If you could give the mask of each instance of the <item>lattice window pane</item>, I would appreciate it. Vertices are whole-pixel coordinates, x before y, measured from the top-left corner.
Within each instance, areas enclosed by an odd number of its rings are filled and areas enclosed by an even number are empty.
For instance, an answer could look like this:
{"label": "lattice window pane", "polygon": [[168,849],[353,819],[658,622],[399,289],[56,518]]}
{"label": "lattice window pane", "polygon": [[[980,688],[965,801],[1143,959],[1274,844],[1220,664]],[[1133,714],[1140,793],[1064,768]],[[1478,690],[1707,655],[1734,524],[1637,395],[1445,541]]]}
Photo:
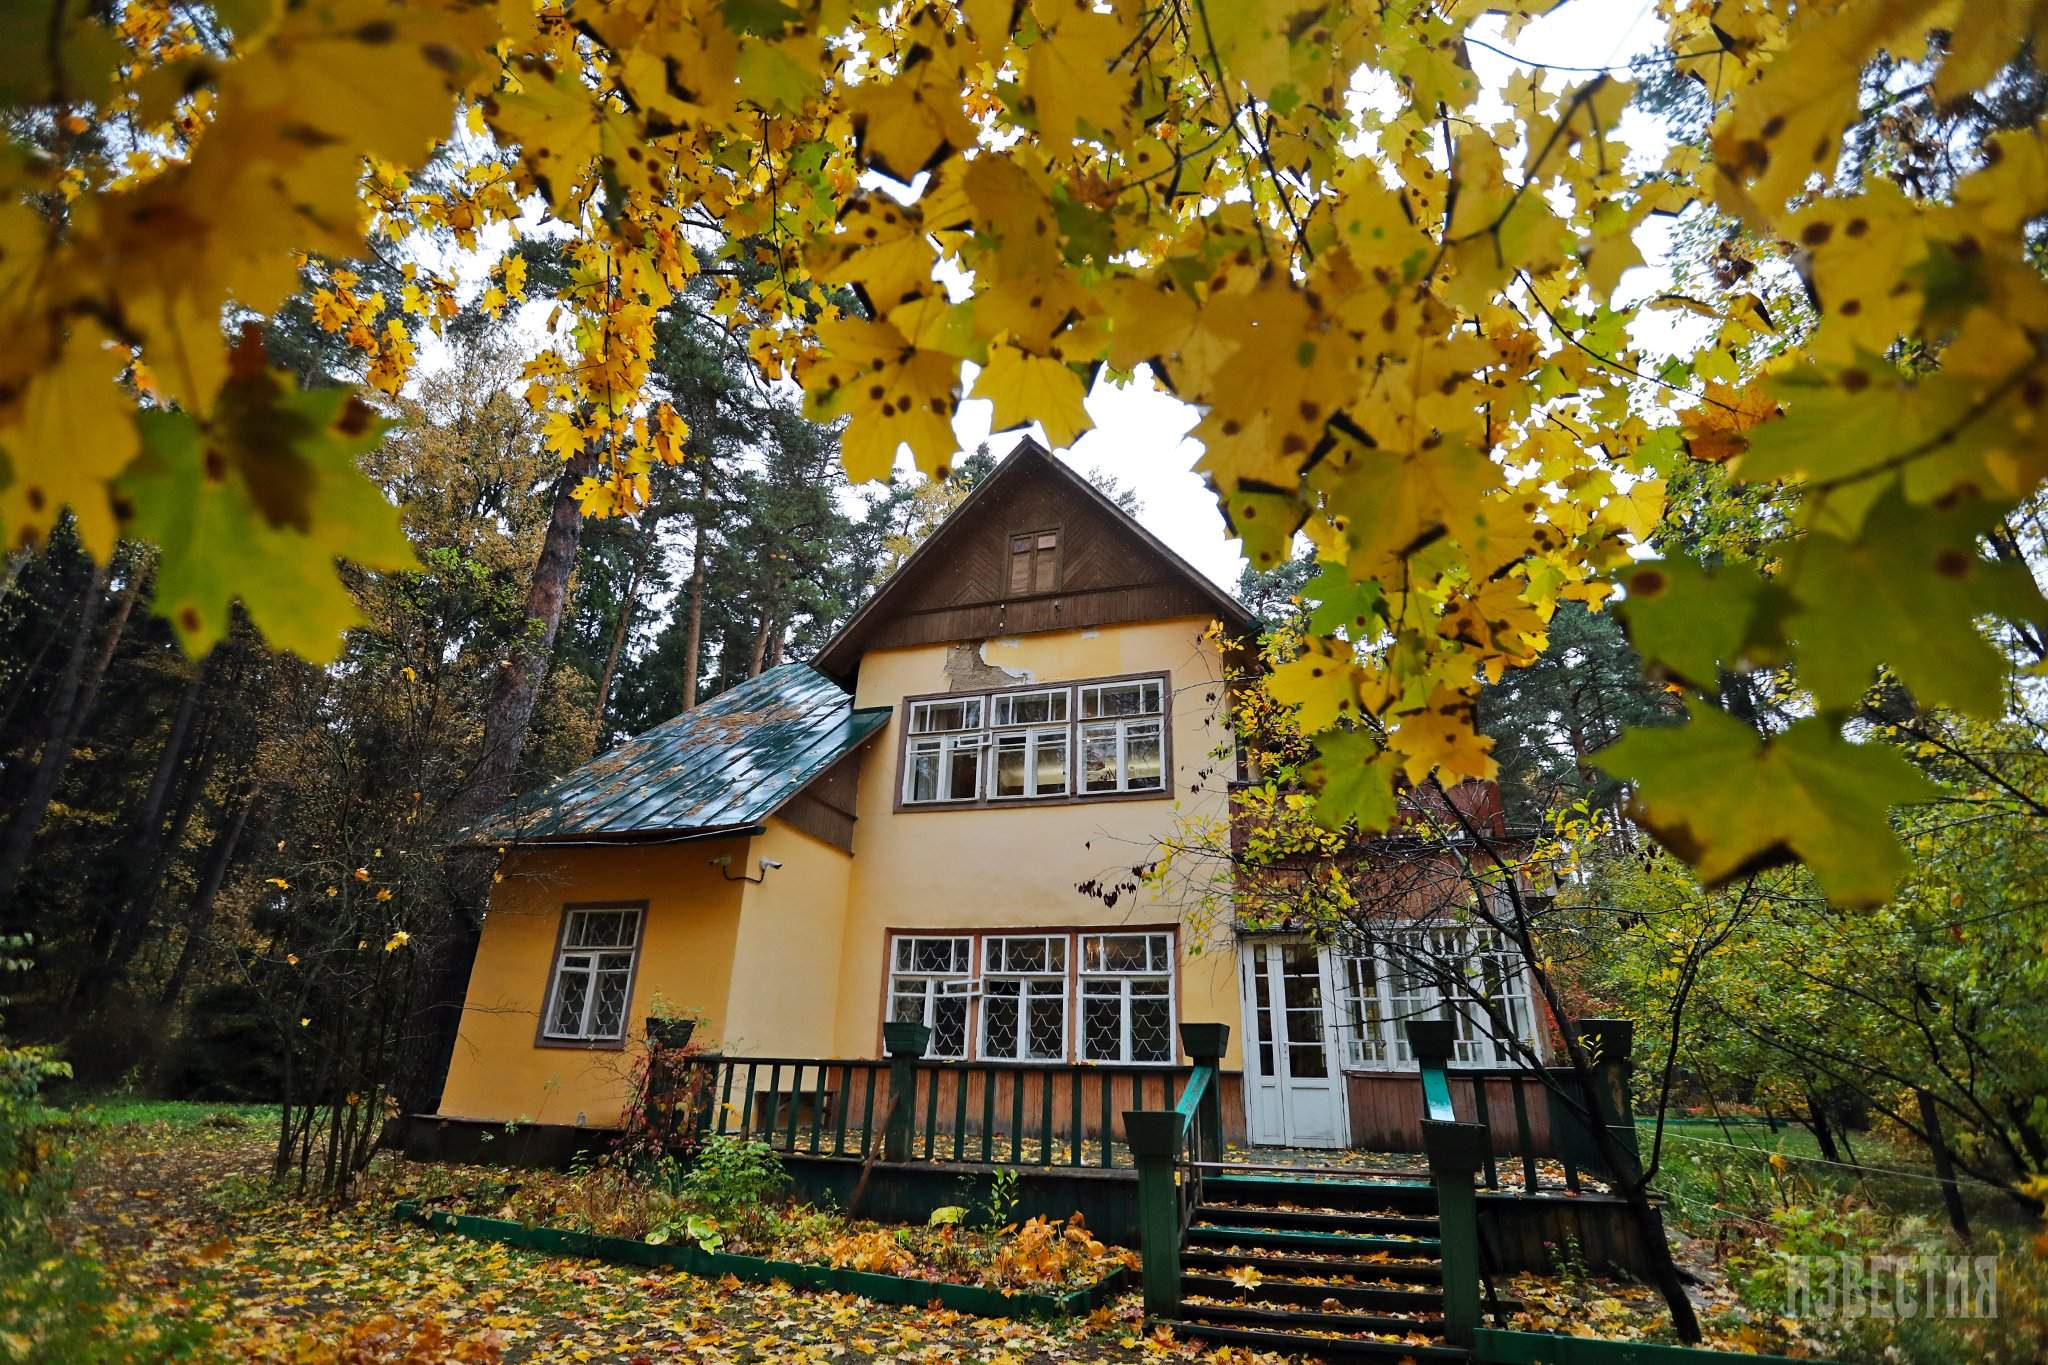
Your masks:
{"label": "lattice window pane", "polygon": [[626,971],[603,971],[598,974],[597,991],[589,1032],[593,1038],[614,1038],[622,1035],[627,1002],[629,975]]}
{"label": "lattice window pane", "polygon": [[588,998],[590,979],[587,957],[575,968],[566,960],[558,977],[555,1009],[547,1031],[551,1034],[568,1037],[578,1036],[582,1033],[584,1011]]}
{"label": "lattice window pane", "polygon": [[1112,1062],[1122,1060],[1123,1006],[1121,983],[1113,981],[1091,981],[1083,983],[1083,1055],[1086,1060]]}
{"label": "lattice window pane", "polygon": [[1028,1035],[1026,1041],[1029,1060],[1063,1061],[1066,1055],[1064,991],[1055,983],[1045,983],[1056,987],[1053,991],[1034,993],[1028,1003]]}
{"label": "lattice window pane", "polygon": [[938,996],[933,1002],[929,1022],[933,1032],[927,1056],[941,1058],[960,1058],[965,1056],[968,1012],[968,1001],[964,995]]}
{"label": "lattice window pane", "polygon": [[1172,1031],[1172,1006],[1169,982],[1133,980],[1127,983],[1130,989],[1129,1012],[1130,1059],[1135,1062],[1171,1062],[1174,1058]]}

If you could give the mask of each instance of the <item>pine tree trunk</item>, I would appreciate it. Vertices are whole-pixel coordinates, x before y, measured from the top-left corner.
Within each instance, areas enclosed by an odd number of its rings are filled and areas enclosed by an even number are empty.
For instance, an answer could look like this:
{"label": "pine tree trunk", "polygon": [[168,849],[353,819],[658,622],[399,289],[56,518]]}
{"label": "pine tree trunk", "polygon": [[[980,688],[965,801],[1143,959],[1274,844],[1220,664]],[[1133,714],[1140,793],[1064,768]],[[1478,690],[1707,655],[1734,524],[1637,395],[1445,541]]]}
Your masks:
{"label": "pine tree trunk", "polygon": [[127,580],[118,599],[101,648],[81,685],[74,718],[74,738],[87,720],[145,582],[149,576],[150,551],[137,546],[130,554]]}
{"label": "pine tree trunk", "polygon": [[155,1004],[159,1020],[165,1018],[175,1007],[196,963],[210,927],[216,898],[248,820],[253,803],[246,789],[235,801],[233,813],[226,826],[216,837],[210,850],[187,917],[186,937],[177,960]]}
{"label": "pine tree trunk", "polygon": [[154,888],[145,886],[146,872],[163,837],[163,820],[175,776],[185,760],[204,677],[201,668],[189,679],[174,714],[154,772],[118,855],[117,883],[122,893],[113,904],[103,909],[91,932],[84,964],[73,984],[69,1007],[74,1011],[88,1011],[101,996],[112,972],[119,943],[131,935],[128,925],[137,914],[146,917]]}
{"label": "pine tree trunk", "polygon": [[697,706],[698,685],[701,669],[703,602],[707,555],[704,542],[707,532],[705,521],[701,518],[696,522],[692,566],[686,589],[686,632],[684,649],[681,711],[688,712]]}
{"label": "pine tree trunk", "polygon": [[605,719],[618,665],[634,614],[642,567],[641,558],[636,556],[629,577],[598,688],[593,717],[593,725],[597,732],[595,743],[601,744]]}
{"label": "pine tree trunk", "polygon": [[0,930],[12,933],[33,927],[18,891],[19,880],[44,815],[56,791],[72,750],[81,718],[76,714],[81,680],[103,599],[107,575],[105,570],[93,570],[80,604],[75,636],[49,700],[41,754],[16,807],[0,834]]}
{"label": "pine tree trunk", "polygon": [[755,633],[750,653],[747,677],[751,679],[759,676],[763,670],[767,647],[773,623],[772,613],[764,613],[759,626]]}
{"label": "pine tree trunk", "polygon": [[[594,467],[594,456],[584,451],[567,462],[553,487],[550,518],[529,584],[522,638],[512,646],[492,685],[480,755],[466,787],[449,808],[451,827],[459,831],[485,818],[512,795],[528,726],[550,659],[579,546],[583,517],[573,490]],[[493,850],[456,848],[445,861],[450,902],[444,932],[426,947],[427,962],[420,964],[408,1033],[414,1046],[393,1089],[407,1112],[430,1112],[436,1108],[458,1035],[462,1009],[497,859]]]}

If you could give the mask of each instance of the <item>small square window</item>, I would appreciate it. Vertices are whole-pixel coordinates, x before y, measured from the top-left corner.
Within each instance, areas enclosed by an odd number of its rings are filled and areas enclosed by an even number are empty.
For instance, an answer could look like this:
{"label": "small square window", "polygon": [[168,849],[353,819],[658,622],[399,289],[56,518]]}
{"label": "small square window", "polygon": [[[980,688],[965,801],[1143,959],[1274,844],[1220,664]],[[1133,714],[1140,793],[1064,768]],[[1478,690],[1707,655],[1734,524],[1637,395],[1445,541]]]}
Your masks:
{"label": "small square window", "polygon": [[1009,595],[1055,592],[1057,588],[1058,566],[1058,533],[1053,530],[1013,535],[1010,540]]}

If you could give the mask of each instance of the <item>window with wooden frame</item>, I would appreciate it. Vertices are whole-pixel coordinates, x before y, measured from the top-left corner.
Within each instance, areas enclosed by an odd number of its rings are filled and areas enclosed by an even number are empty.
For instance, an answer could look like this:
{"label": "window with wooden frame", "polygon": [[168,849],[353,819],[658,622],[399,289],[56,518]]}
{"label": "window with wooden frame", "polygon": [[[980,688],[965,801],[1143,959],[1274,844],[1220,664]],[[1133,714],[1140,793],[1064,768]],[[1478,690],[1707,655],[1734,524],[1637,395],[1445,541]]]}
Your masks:
{"label": "window with wooden frame", "polygon": [[1010,537],[1008,596],[1018,596],[1057,592],[1059,569],[1059,532],[1055,529],[1014,534]]}
{"label": "window with wooden frame", "polygon": [[958,935],[899,936],[893,940],[889,989],[891,1022],[921,1023],[932,1031],[926,1054],[927,1058],[959,1060],[966,1056],[970,994],[972,987],[972,938]]}
{"label": "window with wooden frame", "polygon": [[981,1003],[978,1055],[985,1060],[1060,1062],[1067,1057],[1068,936],[1064,935],[992,935],[983,939]]}
{"label": "window with wooden frame", "polygon": [[926,1024],[934,1029],[928,1058],[1052,1064],[1079,1060],[1134,1065],[1172,1065],[1176,1059],[1176,934],[1171,930],[1123,931],[1069,930],[893,934],[889,947],[888,1018]]}
{"label": "window with wooden frame", "polygon": [[983,698],[976,695],[911,703],[909,710],[903,789],[904,803],[940,803],[978,800],[981,794],[981,758],[988,741],[983,722]]}
{"label": "window with wooden frame", "polygon": [[1080,956],[1081,1059],[1094,1062],[1169,1063],[1175,1059],[1174,952],[1170,933],[1102,933],[1082,935]]}
{"label": "window with wooden frame", "polygon": [[1168,790],[1167,680],[1162,674],[1055,686],[1030,685],[983,694],[954,694],[907,699],[900,793],[902,806],[1004,803],[1163,794]]}
{"label": "window with wooden frame", "polygon": [[585,1043],[623,1041],[643,915],[642,909],[634,906],[566,908],[560,942],[552,968],[540,1033],[544,1040]]}

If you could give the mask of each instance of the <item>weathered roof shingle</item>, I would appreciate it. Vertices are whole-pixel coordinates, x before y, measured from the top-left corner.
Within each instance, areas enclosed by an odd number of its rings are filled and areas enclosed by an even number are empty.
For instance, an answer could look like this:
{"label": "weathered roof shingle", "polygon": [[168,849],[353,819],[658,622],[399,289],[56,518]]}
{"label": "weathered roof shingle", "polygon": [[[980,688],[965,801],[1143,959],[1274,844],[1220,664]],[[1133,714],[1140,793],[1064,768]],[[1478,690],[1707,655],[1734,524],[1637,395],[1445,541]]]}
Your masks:
{"label": "weathered roof shingle", "polygon": [[805,663],[778,666],[597,757],[550,786],[510,803],[457,838],[465,844],[616,840],[738,831],[757,826],[812,780],[888,722],[889,708],[855,710],[846,691]]}

